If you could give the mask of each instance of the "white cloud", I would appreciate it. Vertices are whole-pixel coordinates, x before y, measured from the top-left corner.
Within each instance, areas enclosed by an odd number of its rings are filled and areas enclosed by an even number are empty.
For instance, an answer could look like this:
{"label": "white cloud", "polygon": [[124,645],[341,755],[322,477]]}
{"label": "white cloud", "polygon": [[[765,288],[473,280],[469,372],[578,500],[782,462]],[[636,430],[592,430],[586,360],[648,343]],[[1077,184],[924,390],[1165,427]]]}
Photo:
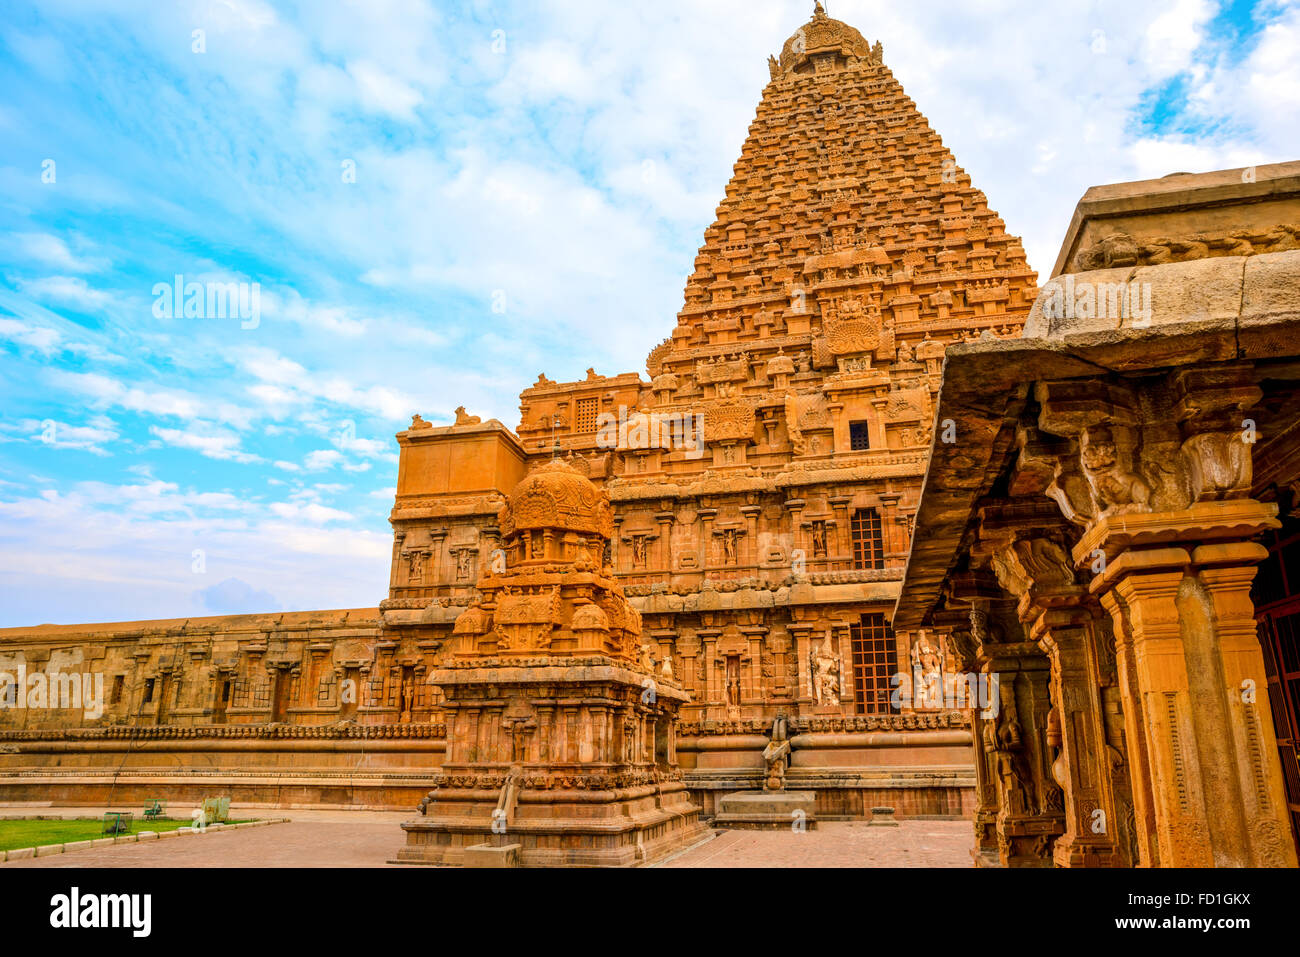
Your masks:
{"label": "white cloud", "polygon": [[119,432],[111,421],[103,417],[97,417],[85,425],[75,425],[52,419],[37,420],[25,419],[12,424],[0,423],[0,431],[31,442],[35,442],[57,449],[69,449],[89,451],[98,455],[108,454],[103,446],[119,438]]}
{"label": "white cloud", "polygon": [[333,521],[347,521],[353,518],[352,514],[315,503],[305,504],[289,502],[271,504],[271,511],[277,516],[287,519],[301,519],[314,524],[321,524]]}
{"label": "white cloud", "polygon": [[245,464],[263,462],[261,458],[241,450],[239,437],[231,433],[199,434],[181,430],[160,428],[156,426],[150,426],[149,432],[168,445],[179,448],[195,451],[208,458],[219,460],[230,460]]}
{"label": "white cloud", "polygon": [[1205,39],[1204,27],[1215,13],[1215,5],[1208,0],[1176,0],[1171,6],[1151,21],[1145,32],[1144,55],[1146,65],[1152,77],[1158,81],[1190,68],[1192,56]]}
{"label": "white cloud", "polygon": [[[182,490],[176,484],[156,481],[132,485],[82,482],[61,493],[55,490],[25,497],[0,497],[0,602],[6,624],[136,619],[145,614],[161,617],[185,617],[211,613],[195,593],[233,577],[271,594],[285,608],[373,607],[382,596],[392,536],[350,525],[346,512],[320,507],[262,503],[229,493]],[[70,527],[77,531],[77,548],[68,549],[65,535]],[[204,573],[196,573],[195,551],[202,552]]]}
{"label": "white cloud", "polygon": [[24,255],[41,263],[59,270],[71,272],[88,272],[100,268],[98,264],[74,254],[63,239],[48,233],[20,233],[14,235],[9,245],[20,255]]}
{"label": "white cloud", "polygon": [[341,453],[332,449],[327,450],[317,450],[307,454],[302,467],[312,471],[330,469],[342,463],[343,457]]}
{"label": "white cloud", "polygon": [[19,284],[23,291],[39,299],[69,306],[86,311],[92,311],[100,309],[112,302],[112,295],[105,291],[92,288],[82,278],[62,276],[51,276],[27,281],[20,280]]}
{"label": "white cloud", "polygon": [[50,353],[61,340],[59,333],[50,328],[32,325],[13,319],[0,317],[0,339],[6,339],[44,353]]}
{"label": "white cloud", "polygon": [[116,379],[96,373],[85,373],[54,370],[50,377],[57,386],[68,389],[88,398],[94,404],[105,407],[116,406],[130,411],[177,418],[190,422],[213,421],[243,429],[248,427],[255,417],[255,411],[225,402],[215,401],[178,389],[146,389],[125,385]]}
{"label": "white cloud", "polygon": [[359,99],[366,108],[410,122],[415,121],[413,110],[423,102],[423,96],[415,89],[369,62],[363,61],[347,64],[347,71],[355,82]]}

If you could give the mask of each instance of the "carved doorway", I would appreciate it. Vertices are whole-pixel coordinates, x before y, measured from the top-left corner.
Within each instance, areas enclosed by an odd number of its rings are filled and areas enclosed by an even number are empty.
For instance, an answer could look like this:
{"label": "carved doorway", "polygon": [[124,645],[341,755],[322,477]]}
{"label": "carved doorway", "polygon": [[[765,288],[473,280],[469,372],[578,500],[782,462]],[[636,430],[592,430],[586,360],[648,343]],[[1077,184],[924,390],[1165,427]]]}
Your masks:
{"label": "carved doorway", "polygon": [[359,669],[354,667],[344,668],[344,676],[340,688],[340,719],[351,719],[357,712],[360,693],[360,682]]}
{"label": "carved doorway", "polygon": [[213,713],[213,724],[225,724],[227,720],[227,711],[232,695],[232,680],[225,676],[219,681]]}
{"label": "carved doorway", "polygon": [[159,681],[158,704],[155,724],[164,725],[168,716],[169,699],[172,692],[172,680],[170,675],[164,674]]}
{"label": "carved doorway", "polygon": [[292,684],[292,678],[288,672],[277,668],[273,672],[271,678],[272,710],[271,723],[283,723],[285,718],[290,699]]}
{"label": "carved doorway", "polygon": [[1264,653],[1269,699],[1282,768],[1293,839],[1300,851],[1300,520],[1288,519],[1280,530],[1265,535],[1262,541],[1269,549],[1269,556],[1260,565],[1251,591],[1257,614],[1258,634]]}

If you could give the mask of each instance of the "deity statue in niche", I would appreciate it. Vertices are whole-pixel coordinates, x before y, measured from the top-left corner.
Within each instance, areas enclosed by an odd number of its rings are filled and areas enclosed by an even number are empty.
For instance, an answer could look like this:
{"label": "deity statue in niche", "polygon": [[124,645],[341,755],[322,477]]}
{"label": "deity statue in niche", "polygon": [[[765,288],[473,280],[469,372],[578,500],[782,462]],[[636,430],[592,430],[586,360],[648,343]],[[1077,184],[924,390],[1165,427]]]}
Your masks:
{"label": "deity statue in niche", "polygon": [[457,580],[467,580],[470,576],[471,553],[469,549],[462,549],[457,554]]}
{"label": "deity statue in niche", "polygon": [[726,678],[725,693],[727,706],[734,709],[740,706],[740,696],[739,661],[738,656],[733,655],[726,658]]}
{"label": "deity statue in niche", "polygon": [[821,520],[812,522],[812,544],[814,557],[825,557],[827,553],[826,522]]}
{"label": "deity statue in niche", "polygon": [[632,543],[633,547],[633,561],[635,566],[644,567],[646,563],[647,553],[647,538],[641,534],[633,537]]}
{"label": "deity statue in niche", "polygon": [[1027,763],[1013,693],[1003,697],[1001,712],[997,721],[985,723],[985,747],[995,754],[997,776],[1001,783],[1001,812],[1004,816],[1029,814],[1032,776]]}
{"label": "deity statue in niche", "polygon": [[422,583],[424,575],[424,556],[422,552],[411,552],[409,559],[409,581],[413,584],[418,584]]}
{"label": "deity statue in niche", "polygon": [[737,558],[737,529],[727,529],[723,531],[722,540],[724,556],[726,564],[731,565],[736,564]]}
{"label": "deity statue in niche", "polygon": [[821,706],[836,706],[840,704],[840,686],[841,668],[840,657],[833,649],[831,637],[827,637],[813,654],[812,661],[812,688],[815,701]]}
{"label": "deity statue in niche", "polygon": [[401,719],[404,723],[409,721],[414,702],[414,678],[413,669],[404,666],[402,671],[399,689],[399,695]]}

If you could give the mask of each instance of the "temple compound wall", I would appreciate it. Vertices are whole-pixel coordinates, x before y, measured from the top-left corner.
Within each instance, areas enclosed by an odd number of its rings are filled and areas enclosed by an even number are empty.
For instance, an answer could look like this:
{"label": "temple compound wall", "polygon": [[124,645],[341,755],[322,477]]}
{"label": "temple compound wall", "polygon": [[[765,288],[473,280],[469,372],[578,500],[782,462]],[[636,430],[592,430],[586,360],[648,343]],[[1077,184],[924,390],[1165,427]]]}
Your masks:
{"label": "temple compound wall", "polygon": [[432,688],[426,683],[427,651],[384,638],[376,608],[86,626],[44,626],[0,631],[0,800],[100,804],[160,797],[181,801],[226,793],[245,803],[276,805],[337,805],[412,806],[427,791],[428,767],[438,762],[446,743]]}
{"label": "temple compound wall", "polygon": [[[650,351],[645,370],[559,383],[542,375],[522,392],[516,429],[457,410],[454,422],[430,423],[417,415],[401,434],[390,589],[376,611],[48,630],[20,629],[0,633],[0,648],[80,652],[123,672],[121,696],[102,720],[45,719],[59,734],[44,737],[31,717],[0,716],[0,767],[25,770],[0,778],[0,796],[52,795],[54,769],[96,766],[95,775],[165,767],[140,787],[192,787],[194,767],[227,788],[236,751],[258,781],[239,794],[271,795],[290,755],[319,780],[273,792],[330,804],[347,778],[348,802],[406,805],[405,775],[441,760],[441,691],[427,680],[446,657],[455,621],[481,597],[478,582],[507,558],[497,518],[512,490],[539,466],[559,458],[610,498],[613,527],[604,559],[642,621],[648,656],[683,688],[675,752],[692,800],[712,815],[715,795],[759,786],[775,721],[783,716],[790,735],[789,787],[816,792],[820,816],[859,816],[873,805],[892,805],[901,816],[971,814],[975,799],[970,700],[953,652],[933,627],[891,628],[931,447],[945,350],[959,343],[1017,337],[1039,291],[1021,246],[900,87],[875,44],[819,8],[770,61],[770,77],[714,223],[707,228],[671,333]],[[335,685],[349,680],[361,688],[356,704],[340,704]],[[926,686],[957,694],[915,695],[918,674]]]}

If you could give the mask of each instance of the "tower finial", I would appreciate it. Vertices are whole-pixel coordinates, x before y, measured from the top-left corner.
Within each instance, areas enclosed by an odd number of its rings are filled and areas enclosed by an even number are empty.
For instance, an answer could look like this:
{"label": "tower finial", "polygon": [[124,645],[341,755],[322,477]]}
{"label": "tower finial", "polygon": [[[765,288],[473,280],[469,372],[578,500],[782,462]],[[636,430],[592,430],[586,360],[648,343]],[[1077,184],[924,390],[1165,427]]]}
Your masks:
{"label": "tower finial", "polygon": [[814,11],[814,17],[822,17],[826,16],[826,12],[821,0],[815,0]]}

